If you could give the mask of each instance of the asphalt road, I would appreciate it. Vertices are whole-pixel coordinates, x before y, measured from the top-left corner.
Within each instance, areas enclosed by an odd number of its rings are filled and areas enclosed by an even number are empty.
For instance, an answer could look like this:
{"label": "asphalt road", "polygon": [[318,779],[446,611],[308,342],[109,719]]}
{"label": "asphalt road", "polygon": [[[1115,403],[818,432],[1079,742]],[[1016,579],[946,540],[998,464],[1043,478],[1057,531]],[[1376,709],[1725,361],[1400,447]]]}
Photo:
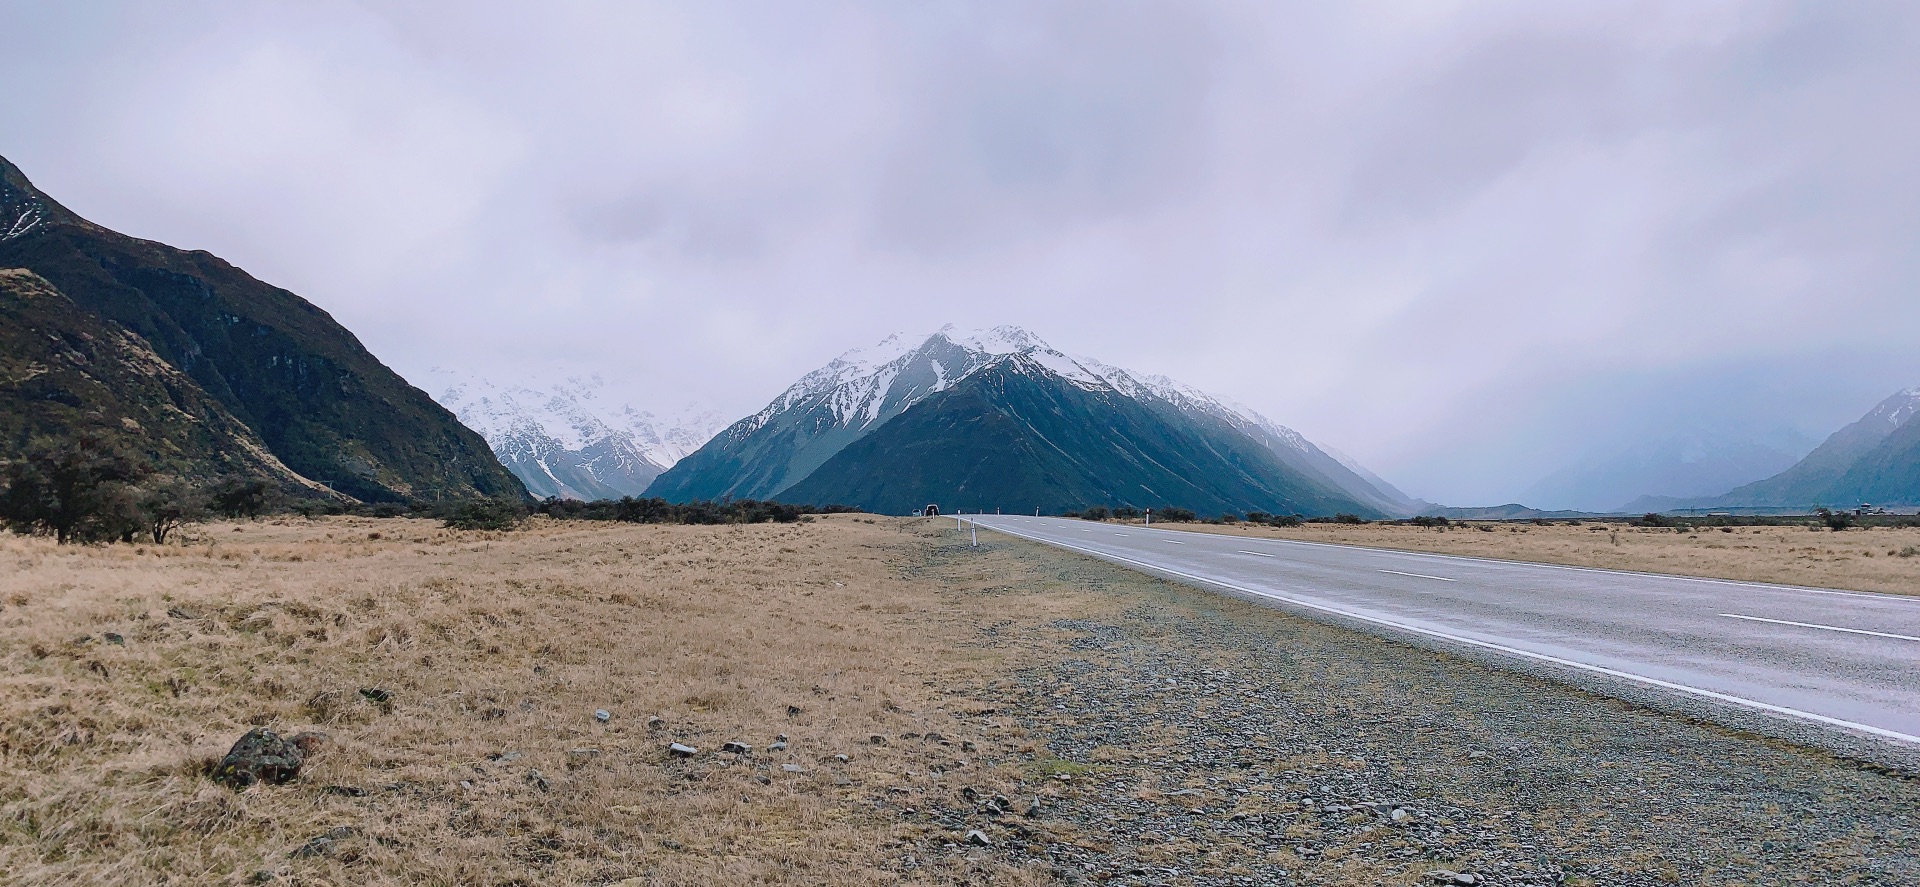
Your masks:
{"label": "asphalt road", "polygon": [[1906,743],[1920,744],[1920,598],[1636,573],[1094,523],[1072,519],[966,514],[978,527],[1051,544],[1184,582],[1262,597],[1285,609],[1467,646],[1500,656],[1621,679],[1674,693]]}

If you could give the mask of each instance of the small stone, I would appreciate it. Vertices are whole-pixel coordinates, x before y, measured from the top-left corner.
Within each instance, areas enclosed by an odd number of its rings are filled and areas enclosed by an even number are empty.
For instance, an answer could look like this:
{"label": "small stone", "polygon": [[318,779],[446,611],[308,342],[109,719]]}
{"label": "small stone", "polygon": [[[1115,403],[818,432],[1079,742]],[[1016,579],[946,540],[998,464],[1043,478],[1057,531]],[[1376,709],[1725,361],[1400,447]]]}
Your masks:
{"label": "small stone", "polygon": [[243,735],[210,774],[214,781],[237,790],[259,783],[284,784],[296,778],[306,759],[300,747],[264,727],[258,727]]}
{"label": "small stone", "polygon": [[579,758],[588,758],[600,755],[600,749],[589,747],[569,749],[567,753],[570,757]]}
{"label": "small stone", "polygon": [[963,740],[961,743],[961,749],[966,752],[972,752],[976,751],[976,746],[974,742],[970,740]]}
{"label": "small stone", "polygon": [[1395,822],[1403,822],[1412,818],[1413,814],[1408,810],[1404,808],[1394,808],[1389,817]]}
{"label": "small stone", "polygon": [[1041,803],[1038,798],[1034,798],[1027,806],[1024,812],[1025,818],[1037,818],[1042,814],[1043,810]]}
{"label": "small stone", "polygon": [[527,774],[527,780],[532,783],[540,790],[544,792],[551,790],[551,783],[538,769],[530,769]]}
{"label": "small stone", "polygon": [[777,734],[775,741],[779,743],[785,743],[789,741],[789,736],[785,734]]}
{"label": "small stone", "polygon": [[113,632],[107,632],[103,634],[106,642],[110,644],[124,646],[125,644],[125,638],[120,634]]}
{"label": "small stone", "polygon": [[801,765],[788,763],[781,766],[782,771],[787,773],[800,774],[807,772]]}
{"label": "small stone", "polygon": [[963,842],[970,845],[982,847],[992,847],[994,842],[983,832],[976,829],[966,833]]}
{"label": "small stone", "polygon": [[835,754],[833,757],[836,762],[843,764],[850,763],[850,756],[843,754]]}
{"label": "small stone", "polygon": [[658,731],[665,728],[665,722],[663,718],[657,716],[648,718],[646,724],[646,728],[650,731]]}
{"label": "small stone", "polygon": [[596,720],[603,724],[610,722],[612,716],[610,712],[604,709],[596,709],[593,715]]}
{"label": "small stone", "polygon": [[301,846],[290,852],[289,856],[296,858],[308,858],[324,856],[331,856],[334,851],[336,842],[332,839],[321,835],[312,839]]}
{"label": "small stone", "polygon": [[794,705],[788,705],[786,708],[786,712],[789,717],[793,717],[802,714],[803,709]]}
{"label": "small stone", "polygon": [[386,705],[392,701],[392,692],[383,688],[375,687],[371,688],[363,688],[359,690],[360,695],[368,700],[377,704]]}
{"label": "small stone", "polygon": [[722,744],[721,751],[725,753],[740,755],[746,755],[751,754],[752,746],[736,741],[729,741]]}
{"label": "small stone", "polygon": [[772,752],[785,751],[789,748],[788,744],[783,738],[774,742],[768,746],[768,751]]}
{"label": "small stone", "polygon": [[490,755],[490,759],[502,762],[511,762],[519,759],[524,756],[519,751],[507,751],[502,753],[497,753]]}
{"label": "small stone", "polygon": [[670,754],[680,757],[690,757],[695,755],[699,752],[697,748],[685,745],[678,742],[672,742],[668,747]]}
{"label": "small stone", "polygon": [[869,743],[872,745],[884,745],[887,743],[887,739],[884,735],[874,734],[869,737]]}
{"label": "small stone", "polygon": [[187,620],[197,620],[200,616],[199,612],[191,608],[177,607],[170,607],[167,611],[167,615],[172,618]]}

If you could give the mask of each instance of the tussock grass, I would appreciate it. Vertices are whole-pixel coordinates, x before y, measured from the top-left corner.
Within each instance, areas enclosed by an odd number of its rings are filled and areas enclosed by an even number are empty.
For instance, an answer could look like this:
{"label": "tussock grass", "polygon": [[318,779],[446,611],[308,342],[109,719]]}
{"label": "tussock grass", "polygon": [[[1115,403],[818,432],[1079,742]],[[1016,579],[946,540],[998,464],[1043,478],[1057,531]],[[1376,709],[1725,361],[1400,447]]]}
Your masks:
{"label": "tussock grass", "polygon": [[1902,552],[1920,551],[1920,528],[1855,529],[1837,533],[1800,527],[1732,527],[1730,533],[1706,526],[1693,531],[1594,523],[1541,525],[1493,523],[1457,523],[1449,529],[1385,524],[1358,525],[1310,524],[1287,528],[1244,525],[1178,524],[1167,527],[1193,531],[1347,544],[1591,567],[1903,594],[1920,594],[1920,558]]}
{"label": "tussock grass", "polygon": [[[824,884],[947,883],[992,876],[997,884],[1040,883],[1038,872],[955,852],[902,871],[895,860],[950,837],[898,810],[944,804],[964,783],[986,793],[1019,793],[1020,731],[995,725],[962,690],[988,678],[1007,653],[971,643],[985,627],[1047,617],[1063,603],[1022,605],[999,568],[983,562],[938,574],[924,562],[937,525],[837,516],[807,524],[704,527],[536,522],[517,534],[455,533],[424,521],[343,518],[203,526],[174,546],[56,547],[38,538],[0,540],[0,882],[27,884],[616,884]],[[206,771],[251,724],[331,735],[295,784],[231,791],[208,782]],[[669,756],[670,740],[702,749],[692,760]],[[746,757],[718,753],[727,740],[754,746]],[[766,751],[779,733],[789,736],[789,752]]]}

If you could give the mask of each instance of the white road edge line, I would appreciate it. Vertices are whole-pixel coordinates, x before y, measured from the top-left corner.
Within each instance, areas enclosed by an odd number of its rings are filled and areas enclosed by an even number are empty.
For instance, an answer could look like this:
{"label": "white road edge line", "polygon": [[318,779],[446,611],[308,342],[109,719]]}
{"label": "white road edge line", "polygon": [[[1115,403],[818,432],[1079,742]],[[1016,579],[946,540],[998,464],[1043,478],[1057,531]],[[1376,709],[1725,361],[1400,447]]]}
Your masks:
{"label": "white road edge line", "polygon": [[1243,550],[1237,550],[1237,553],[1241,553],[1264,558],[1274,558],[1275,555],[1256,552]]}
{"label": "white road edge line", "polygon": [[1120,556],[1084,548],[1065,542],[1036,537],[1004,528],[989,526],[994,530],[1044,544],[1050,544],[1099,558],[1130,564],[1147,571],[1169,575],[1292,604],[1344,617],[1584,671],[1606,675],[1682,693],[1919,745],[1920,736],[1804,711],[1553,656],[1344,610],[1271,592],[1261,591]]}
{"label": "white road edge line", "polygon": [[1435,576],[1392,570],[1381,569],[1377,572],[1419,578],[1453,582],[1458,580],[1452,578]]}
{"label": "white road edge line", "polygon": [[1833,631],[1920,642],[1920,637],[1867,630],[1775,619],[1740,614],[1720,613],[1721,617],[1776,624]]}

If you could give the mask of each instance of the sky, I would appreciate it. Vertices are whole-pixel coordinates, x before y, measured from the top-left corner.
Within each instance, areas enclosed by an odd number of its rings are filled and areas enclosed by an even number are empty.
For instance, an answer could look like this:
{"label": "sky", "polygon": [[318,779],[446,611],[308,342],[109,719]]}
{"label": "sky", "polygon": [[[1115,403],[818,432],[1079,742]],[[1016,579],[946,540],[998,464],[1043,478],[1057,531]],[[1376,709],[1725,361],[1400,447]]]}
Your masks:
{"label": "sky", "polygon": [[1823,437],[1920,375],[1920,8],[1908,3],[1638,2],[816,2],[0,2],[0,150],[48,193],[91,220],[133,235],[212,252],[327,309],[391,367],[420,382],[435,365],[501,377],[596,371],[641,407],[667,411],[691,401],[746,416],[808,370],[893,332],[1019,324],[1063,350],[1179,379],[1242,402],[1361,461],[1416,497],[1458,505],[1508,502],[1555,472],[1670,433]]}

